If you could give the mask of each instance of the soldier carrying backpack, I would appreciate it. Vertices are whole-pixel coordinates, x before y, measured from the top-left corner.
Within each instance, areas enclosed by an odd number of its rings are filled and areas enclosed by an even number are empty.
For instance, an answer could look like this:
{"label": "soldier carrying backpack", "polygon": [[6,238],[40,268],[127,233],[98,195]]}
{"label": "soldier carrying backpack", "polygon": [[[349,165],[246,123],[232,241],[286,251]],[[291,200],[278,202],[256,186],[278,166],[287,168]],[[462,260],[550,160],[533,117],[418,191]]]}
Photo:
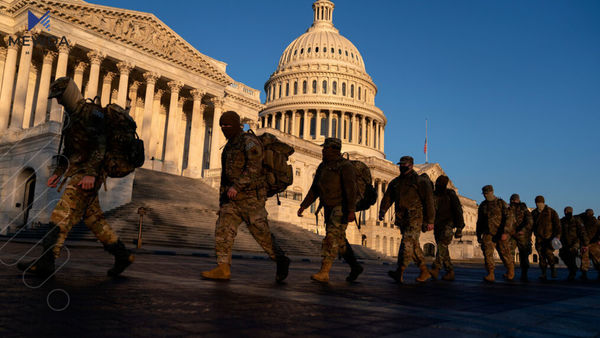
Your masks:
{"label": "soldier carrying backpack", "polygon": [[[263,141],[252,132],[243,132],[240,117],[236,112],[226,111],[220,118],[219,122],[222,130],[228,141],[223,150],[221,159],[222,169],[220,187],[220,208],[215,230],[215,247],[217,259],[217,267],[211,270],[202,272],[202,277],[207,279],[228,280],[231,276],[231,268],[232,249],[240,222],[245,222],[252,235],[265,251],[277,264],[276,281],[281,282],[287,277],[290,261],[276,241],[269,228],[265,206],[267,197],[281,191],[289,185],[281,182],[287,180],[283,176],[287,175],[291,184],[291,168],[286,168],[287,156],[294,151],[284,147],[288,146],[274,139],[269,145],[263,146]],[[279,170],[273,171],[264,164],[265,160]],[[285,148],[286,152],[282,153],[275,151],[277,147]]]}
{"label": "soldier carrying backpack", "polygon": [[[102,212],[98,198],[98,191],[107,176],[123,177],[143,163],[143,144],[135,135],[135,123],[129,116],[127,111],[115,105],[107,110],[91,100],[84,100],[79,89],[72,79],[64,77],[58,79],[51,84],[49,98],[55,98],[65,109],[64,125],[55,168],[47,183],[48,187],[55,188],[62,179],[59,190],[66,184],[64,192],[52,213],[50,219],[50,229],[43,239],[43,253],[38,259],[31,262],[20,262],[17,267],[24,271],[29,271],[44,277],[52,275],[55,270],[55,260],[59,255],[68,234],[72,227],[82,220],[104,246],[105,250],[115,256],[115,264],[108,272],[108,276],[117,276],[134,261],[134,255],[125,246],[106,221]],[[122,123],[114,120],[117,117],[129,125],[118,130]],[[115,148],[115,143],[120,143],[121,150]],[[109,162],[113,167],[106,167]]]}
{"label": "soldier carrying backpack", "polygon": [[300,218],[304,210],[319,198],[325,211],[326,234],[322,246],[322,264],[319,272],[312,275],[311,279],[321,282],[329,282],[329,273],[334,259],[339,253],[351,267],[351,271],[346,280],[353,281],[362,273],[363,269],[356,259],[351,246],[347,240],[345,234],[348,223],[355,221],[355,216],[357,196],[357,175],[356,170],[352,162],[342,157],[341,151],[342,141],[337,138],[326,138],[323,147],[323,161],[318,167],[311,186],[297,213]]}

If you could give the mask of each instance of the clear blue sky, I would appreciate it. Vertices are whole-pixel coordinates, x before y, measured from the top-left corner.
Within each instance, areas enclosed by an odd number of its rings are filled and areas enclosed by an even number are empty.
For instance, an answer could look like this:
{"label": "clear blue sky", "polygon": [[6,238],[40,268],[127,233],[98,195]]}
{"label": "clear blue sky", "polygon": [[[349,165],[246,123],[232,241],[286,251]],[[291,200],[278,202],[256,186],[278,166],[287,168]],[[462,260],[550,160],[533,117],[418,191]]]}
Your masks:
{"label": "clear blue sky", "polygon": [[[404,154],[414,155],[416,162],[425,162],[423,151],[425,119],[429,119],[429,161],[439,162],[463,195],[481,201],[481,186],[493,184],[497,195],[507,200],[516,191],[530,207],[536,194],[544,194],[547,203],[561,214],[565,205],[572,205],[577,213],[591,207],[600,213],[600,132],[600,1],[492,0],[481,1],[443,0],[340,0],[335,2],[334,23],[341,33],[355,44],[364,58],[367,70],[379,88],[375,103],[388,117],[385,142],[387,158],[395,162]],[[312,21],[312,0],[260,0],[178,1],[148,0],[140,1],[92,0],[93,3],[153,13],[201,52],[228,64],[228,73],[236,80],[262,90],[265,82],[274,70],[285,47],[308,28]]]}

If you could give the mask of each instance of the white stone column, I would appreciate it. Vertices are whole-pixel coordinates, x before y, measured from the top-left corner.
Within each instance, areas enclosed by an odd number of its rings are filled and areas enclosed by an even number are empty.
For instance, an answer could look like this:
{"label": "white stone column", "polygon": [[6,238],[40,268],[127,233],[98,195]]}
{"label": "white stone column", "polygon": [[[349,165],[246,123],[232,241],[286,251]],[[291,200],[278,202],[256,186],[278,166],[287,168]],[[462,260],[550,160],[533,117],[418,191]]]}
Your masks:
{"label": "white stone column", "polygon": [[[144,111],[143,116],[138,126],[139,133],[147,148],[155,150],[155,149],[151,143],[151,135],[153,119],[154,91],[156,82],[159,77],[158,73],[151,72],[147,72],[143,74],[143,76],[146,82],[146,90],[144,104]],[[151,151],[147,151],[146,156],[148,158],[152,157],[155,151]]]}
{"label": "white stone column", "polygon": [[185,103],[188,99],[180,95],[178,102],[177,110],[178,122],[176,133],[176,153],[178,157],[176,174],[182,174],[183,165],[185,149],[185,142],[186,136],[188,119],[188,115],[183,108]]}
{"label": "white stone column", "polygon": [[381,132],[380,149],[383,153],[384,152],[385,132],[385,127],[382,123],[381,128]]}
{"label": "white stone column", "polygon": [[[150,140],[150,152],[149,156],[159,160],[163,158],[162,148],[162,144],[164,144],[164,125],[163,118],[166,122],[166,114],[161,114],[162,105],[161,105],[162,97],[166,91],[162,89],[158,89],[155,93],[154,98],[151,115],[151,124],[147,124],[146,118],[143,124],[151,126],[147,132],[149,136]],[[146,127],[143,127],[144,133],[146,133]]]}
{"label": "white stone column", "polygon": [[17,55],[19,46],[17,43],[9,43],[9,41],[16,41],[17,37],[15,35],[3,37],[7,45],[7,53],[2,82],[3,83],[2,90],[0,94],[0,131],[8,128],[12,100],[14,85],[14,81],[16,70]]}
{"label": "white stone column", "polygon": [[51,51],[47,51],[44,56],[40,79],[39,85],[38,92],[35,115],[34,126],[45,123],[49,99],[48,99],[51,76],[53,63],[58,53]]}
{"label": "white stone column", "polygon": [[178,81],[170,81],[168,85],[170,89],[170,101],[168,115],[167,130],[167,134],[164,158],[165,158],[165,162],[163,166],[163,170],[170,173],[177,173],[177,168],[181,160],[183,154],[178,154],[177,143],[177,139],[179,120],[178,112],[179,96],[180,91],[183,86],[183,83]]}
{"label": "white stone column", "polygon": [[[29,82],[31,62],[33,51],[33,40],[29,37],[25,36],[22,37],[23,45],[22,45],[16,84],[14,94],[12,112],[10,124],[10,129],[21,129],[23,125],[25,110],[25,103]],[[35,36],[36,34],[31,35]]]}
{"label": "white stone column", "polygon": [[340,111],[338,117],[337,122],[338,120],[337,135],[336,137],[343,139],[344,135],[343,130],[343,124],[344,116],[343,112]]}
{"label": "white stone column", "polygon": [[85,95],[86,98],[94,98],[98,93],[98,84],[100,72],[100,66],[102,62],[106,55],[101,52],[97,51],[91,51],[87,53],[87,55],[90,61],[90,73]]}
{"label": "white stone column", "polygon": [[[61,44],[58,49],[59,50],[58,54],[57,67],[55,73],[55,80],[59,78],[67,75],[67,69],[69,54],[73,44],[71,41],[69,44]],[[51,121],[56,121],[61,122],[63,114],[63,106],[59,104],[56,99],[52,99],[50,118]]]}
{"label": "white stone column", "polygon": [[34,110],[34,101],[36,94],[36,86],[42,64],[35,62],[37,63],[32,64],[30,68],[28,84],[26,95],[24,110],[24,115],[23,119],[22,128],[25,129],[29,128],[33,126]]}
{"label": "white stone column", "polygon": [[126,107],[128,95],[128,90],[127,90],[130,71],[134,68],[133,64],[129,62],[120,62],[116,64],[119,71],[119,82],[117,104],[122,107]]}
{"label": "white stone column", "polygon": [[202,177],[204,148],[204,132],[205,128],[204,119],[204,109],[207,107],[201,103],[202,97],[206,94],[198,89],[194,89],[190,91],[193,99],[193,104],[191,125],[190,141],[188,153],[188,162],[189,176],[196,178]]}
{"label": "white stone column", "polygon": [[294,136],[297,136],[295,128],[296,128],[296,112],[292,110],[291,112],[290,119],[290,134]]}
{"label": "white stone column", "polygon": [[4,69],[7,53],[7,48],[5,47],[0,47],[0,91],[2,86],[2,81]]}
{"label": "white stone column", "polygon": [[329,110],[327,115],[328,121],[327,129],[328,129],[326,137],[334,137],[333,132],[333,111],[331,110]]}
{"label": "white stone column", "polygon": [[130,105],[125,105],[130,108],[129,114],[136,122],[137,125],[139,125],[141,118],[142,120],[143,114],[138,113],[137,105],[138,95],[138,90],[141,83],[138,81],[133,81],[129,87],[127,97],[130,101]]}
{"label": "white stone column", "polygon": [[112,82],[116,75],[114,72],[109,71],[104,75],[101,93],[101,105],[104,106],[108,105],[110,103],[111,95]]}
{"label": "white stone column", "polygon": [[213,97],[211,100],[212,104],[213,102],[214,110],[212,128],[211,144],[210,151],[210,163],[209,165],[210,169],[215,169],[221,167],[221,148],[222,132],[219,124],[219,120],[222,113],[224,102],[224,98]]}
{"label": "white stone column", "polygon": [[305,140],[309,140],[310,138],[310,114],[308,110],[309,109],[304,109],[304,132],[303,137]]}
{"label": "white stone column", "polygon": [[83,77],[85,70],[89,65],[88,63],[81,61],[76,64],[76,65],[74,69],[74,75],[73,79],[75,83],[82,93],[83,93]]}
{"label": "white stone column", "polygon": [[321,114],[320,110],[317,110],[315,116],[316,114],[316,126],[315,135],[315,139],[318,140],[321,138]]}
{"label": "white stone column", "polygon": [[363,115],[361,118],[361,128],[362,126],[361,135],[361,143],[362,145],[366,145],[366,117]]}

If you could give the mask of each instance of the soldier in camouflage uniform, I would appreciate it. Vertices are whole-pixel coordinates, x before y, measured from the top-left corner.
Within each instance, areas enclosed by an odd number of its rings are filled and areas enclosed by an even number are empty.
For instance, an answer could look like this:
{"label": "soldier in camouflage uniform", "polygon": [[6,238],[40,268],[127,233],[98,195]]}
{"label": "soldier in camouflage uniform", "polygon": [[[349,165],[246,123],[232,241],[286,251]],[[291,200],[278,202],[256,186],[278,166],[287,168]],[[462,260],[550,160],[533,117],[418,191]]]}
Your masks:
{"label": "soldier in camouflage uniform", "polygon": [[220,185],[220,208],[215,230],[215,247],[218,266],[212,270],[202,272],[202,277],[208,279],[229,280],[231,276],[230,267],[231,267],[232,249],[240,222],[245,222],[253,237],[269,256],[273,260],[277,263],[276,281],[281,282],[287,277],[290,261],[277,243],[269,228],[265,206],[267,195],[266,183],[263,171],[263,147],[259,139],[252,133],[243,131],[239,115],[232,111],[226,111],[220,118],[219,122],[223,132],[228,141],[223,150],[221,158],[222,171]]}
{"label": "soldier in camouflage uniform", "polygon": [[362,273],[363,269],[356,259],[351,246],[345,236],[348,223],[355,221],[355,213],[357,196],[356,185],[356,171],[352,163],[341,156],[342,141],[337,138],[326,138],[322,148],[323,160],[317,169],[312,184],[297,213],[300,218],[304,210],[313,204],[318,197],[324,209],[326,228],[326,234],[322,244],[322,264],[319,272],[310,276],[314,281],[329,282],[329,273],[334,259],[340,254],[351,267],[351,271],[345,280],[354,281]]}
{"label": "soldier in camouflage uniform", "polygon": [[134,255],[124,245],[105,219],[98,200],[98,192],[106,176],[103,166],[106,148],[105,114],[87,105],[78,110],[79,100],[67,99],[72,96],[81,97],[79,90],[70,78],[62,78],[52,83],[50,97],[56,97],[59,103],[65,106],[65,121],[63,131],[64,144],[63,153],[59,157],[56,167],[47,183],[48,187],[55,188],[63,178],[59,190],[66,184],[65,190],[50,217],[50,230],[43,240],[44,254],[35,262],[19,263],[18,267],[24,271],[30,271],[42,276],[49,276],[55,271],[54,261],[58,258],[67,236],[72,227],[82,220],[104,246],[105,250],[115,256],[115,264],[108,272],[108,276],[117,276],[134,261]]}
{"label": "soldier in camouflage uniform", "polygon": [[426,224],[427,230],[434,230],[435,208],[431,181],[420,176],[413,170],[414,159],[409,156],[403,156],[398,163],[400,167],[400,175],[390,182],[382,199],[379,210],[379,220],[383,220],[385,214],[392,204],[395,203],[395,224],[401,228],[402,239],[398,255],[398,268],[394,271],[389,271],[388,275],[399,283],[403,283],[403,273],[411,261],[415,261],[421,272],[415,281],[424,282],[432,277],[427,268],[419,240],[422,225]]}
{"label": "soldier in camouflage uniform", "polygon": [[515,224],[515,232],[511,238],[511,257],[515,257],[515,249],[518,248],[521,273],[520,279],[523,281],[528,281],[528,270],[530,266],[529,261],[529,256],[532,252],[532,234],[533,220],[530,212],[525,203],[521,203],[519,194],[513,194],[510,198],[510,210],[512,213]]}
{"label": "soldier in camouflage uniform", "polygon": [[554,255],[554,249],[552,246],[552,239],[560,235],[561,231],[560,226],[560,220],[556,211],[545,204],[545,200],[543,196],[535,196],[536,209],[532,210],[533,226],[533,232],[536,237],[535,246],[539,256],[539,264],[541,271],[540,279],[545,280],[547,279],[546,272],[548,265],[550,265],[552,278],[556,278],[556,270],[555,263],[557,259]]}
{"label": "soldier in camouflage uniform", "polygon": [[600,221],[595,218],[593,209],[587,209],[585,212],[579,215],[585,227],[586,234],[589,240],[588,250],[581,253],[581,269],[582,273],[581,277],[583,280],[587,280],[587,272],[590,266],[590,259],[591,259],[596,270],[599,271],[598,279],[600,280]]}
{"label": "soldier in camouflage uniform", "polygon": [[580,218],[573,216],[573,208],[569,206],[564,209],[565,216],[560,220],[561,224],[561,234],[560,239],[563,247],[559,250],[559,255],[569,270],[569,274],[567,279],[571,281],[575,278],[577,269],[576,258],[578,257],[579,251],[586,252],[589,241],[582,222]]}
{"label": "soldier in camouflage uniform", "polygon": [[446,188],[449,181],[447,176],[443,175],[438,177],[435,183],[434,199],[435,205],[435,213],[434,234],[437,246],[437,251],[435,260],[430,271],[433,278],[437,279],[439,272],[442,267],[446,270],[446,274],[441,279],[449,281],[456,279],[451,261],[448,247],[451,242],[453,236],[458,239],[462,237],[462,231],[465,226],[462,207],[456,192],[452,189]]}
{"label": "soldier in camouflage uniform", "polygon": [[487,274],[483,280],[487,282],[494,282],[495,278],[494,271],[495,267],[494,258],[494,249],[495,247],[507,271],[504,277],[510,281],[514,279],[514,261],[510,251],[510,244],[509,240],[510,236],[514,234],[514,223],[512,215],[506,203],[501,199],[495,196],[492,185],[486,185],[481,189],[485,199],[480,205],[478,211],[478,217],[476,225],[476,233],[483,252]]}

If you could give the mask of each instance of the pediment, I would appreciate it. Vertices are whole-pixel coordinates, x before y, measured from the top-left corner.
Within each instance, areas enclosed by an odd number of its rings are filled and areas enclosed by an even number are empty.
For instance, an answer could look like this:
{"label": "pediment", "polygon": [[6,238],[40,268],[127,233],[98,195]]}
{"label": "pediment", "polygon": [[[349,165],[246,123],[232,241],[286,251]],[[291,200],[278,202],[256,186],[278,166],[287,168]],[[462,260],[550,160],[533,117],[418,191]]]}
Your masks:
{"label": "pediment", "polygon": [[16,15],[29,8],[36,8],[41,11],[51,10],[51,17],[59,17],[63,20],[106,37],[107,39],[116,40],[156,57],[184,67],[189,71],[196,72],[226,85],[234,81],[225,73],[225,64],[202,54],[155,16],[150,13],[141,12],[92,4],[79,0],[48,1],[44,0],[20,0],[8,4],[4,11],[9,14]]}

